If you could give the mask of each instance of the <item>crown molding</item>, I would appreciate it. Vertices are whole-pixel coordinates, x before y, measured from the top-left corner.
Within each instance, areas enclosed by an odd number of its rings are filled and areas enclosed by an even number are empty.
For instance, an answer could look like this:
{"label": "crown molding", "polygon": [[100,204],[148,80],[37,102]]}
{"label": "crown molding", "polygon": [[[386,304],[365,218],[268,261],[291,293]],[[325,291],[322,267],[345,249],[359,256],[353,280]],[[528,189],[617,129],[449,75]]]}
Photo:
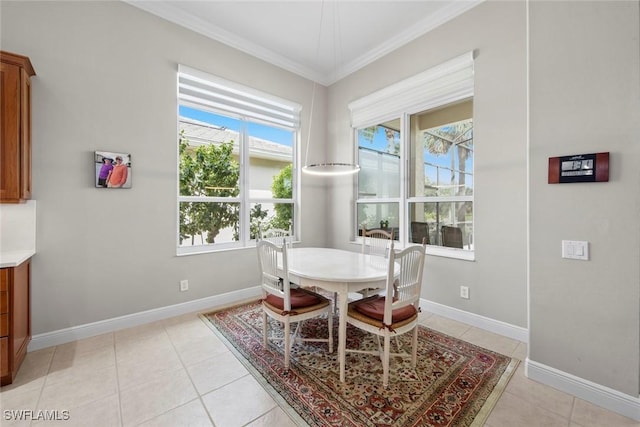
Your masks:
{"label": "crown molding", "polygon": [[349,62],[340,70],[327,77],[331,84],[357,71],[367,65],[414,40],[482,3],[487,0],[464,0],[450,2],[444,7],[440,9],[435,13],[428,16],[423,19],[399,34],[361,56]]}
{"label": "crown molding", "polygon": [[209,23],[198,17],[184,12],[180,9],[166,3],[157,1],[147,2],[140,2],[133,0],[120,0],[130,5],[197,33],[272,64],[291,72],[324,85],[328,83],[326,76],[310,68],[289,59],[275,52]]}
{"label": "crown molding", "polygon": [[351,61],[333,73],[325,74],[290,59],[280,54],[205,21],[197,16],[187,13],[172,5],[159,1],[120,0],[130,5],[200,34],[286,70],[323,85],[328,86],[421,36],[487,0],[455,0],[450,2],[444,7],[368,52]]}

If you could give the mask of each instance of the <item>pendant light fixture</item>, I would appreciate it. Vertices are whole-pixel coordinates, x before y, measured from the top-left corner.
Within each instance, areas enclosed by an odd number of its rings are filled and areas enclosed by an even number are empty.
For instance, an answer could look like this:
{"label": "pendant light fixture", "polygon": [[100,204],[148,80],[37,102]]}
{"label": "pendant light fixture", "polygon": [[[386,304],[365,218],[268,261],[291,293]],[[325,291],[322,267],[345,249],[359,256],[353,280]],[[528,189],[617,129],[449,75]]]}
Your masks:
{"label": "pendant light fixture", "polygon": [[[315,101],[316,87],[317,83],[314,81],[313,83],[309,121],[307,142],[305,160],[305,164],[302,168],[303,172],[310,175],[323,176],[332,176],[349,175],[357,173],[361,168],[356,164],[339,162],[328,162],[309,164],[308,159],[309,148],[311,144],[311,128],[313,121],[313,114]],[[336,34],[338,30],[338,3],[336,0],[333,4],[334,31],[333,39],[334,69],[337,64],[336,58],[337,46],[337,39]],[[318,60],[320,57],[320,48],[323,22],[325,2],[321,1],[320,24],[318,37],[317,52]]]}

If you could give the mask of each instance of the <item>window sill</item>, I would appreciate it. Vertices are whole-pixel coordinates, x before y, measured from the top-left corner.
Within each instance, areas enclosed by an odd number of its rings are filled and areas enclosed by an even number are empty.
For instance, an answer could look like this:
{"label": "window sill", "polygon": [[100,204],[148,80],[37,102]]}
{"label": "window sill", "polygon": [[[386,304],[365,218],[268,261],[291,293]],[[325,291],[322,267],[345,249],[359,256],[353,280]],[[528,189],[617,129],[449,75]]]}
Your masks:
{"label": "window sill", "polygon": [[[181,257],[185,256],[206,254],[210,253],[225,252],[237,250],[243,250],[247,249],[251,250],[255,249],[256,245],[256,241],[254,240],[245,246],[242,246],[238,244],[223,244],[207,246],[187,247],[177,248],[176,256]],[[293,241],[292,244],[295,245],[301,242],[298,241]]]}
{"label": "window sill", "polygon": [[426,250],[426,254],[429,255],[450,258],[468,261],[475,261],[475,251],[469,250],[465,250],[454,248],[443,247],[427,245]]}
{"label": "window sill", "polygon": [[[431,245],[426,245],[426,255],[430,255],[467,261],[475,261],[475,251],[471,250],[464,250],[455,248],[443,247]],[[400,244],[397,240],[394,243],[394,248],[398,250],[403,249],[408,246]],[[359,239],[350,242],[350,243],[359,247],[363,246],[360,237]],[[409,245],[415,245],[414,243]]]}
{"label": "window sill", "polygon": [[191,247],[177,248],[176,252],[176,256],[181,257],[183,256],[198,255],[210,253],[223,252],[235,250],[249,249],[255,247],[255,244],[247,246],[231,245],[224,245],[217,246],[213,245],[209,246],[203,246]]}

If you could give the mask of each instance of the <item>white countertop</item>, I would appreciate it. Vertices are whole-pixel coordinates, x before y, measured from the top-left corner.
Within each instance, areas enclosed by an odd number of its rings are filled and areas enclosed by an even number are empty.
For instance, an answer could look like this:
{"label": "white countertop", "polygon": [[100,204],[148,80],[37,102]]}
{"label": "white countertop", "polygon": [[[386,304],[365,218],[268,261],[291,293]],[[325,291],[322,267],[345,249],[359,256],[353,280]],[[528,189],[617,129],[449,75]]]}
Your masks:
{"label": "white countertop", "polygon": [[15,267],[21,264],[30,258],[35,254],[35,250],[16,250],[12,251],[0,251],[0,268]]}

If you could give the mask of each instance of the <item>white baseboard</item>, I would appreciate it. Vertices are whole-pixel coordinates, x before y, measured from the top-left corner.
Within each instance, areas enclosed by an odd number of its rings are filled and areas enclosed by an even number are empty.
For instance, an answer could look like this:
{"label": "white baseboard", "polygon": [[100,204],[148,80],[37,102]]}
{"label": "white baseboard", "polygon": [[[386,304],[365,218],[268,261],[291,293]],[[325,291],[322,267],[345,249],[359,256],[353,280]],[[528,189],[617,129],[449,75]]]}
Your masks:
{"label": "white baseboard", "polygon": [[525,362],[525,374],[529,378],[570,394],[584,400],[637,421],[640,421],[640,399],[578,377],[531,360],[527,359]]}
{"label": "white baseboard", "polygon": [[[136,326],[188,313],[225,305],[260,296],[260,289],[258,286],[241,290],[178,304],[91,323],[36,335],[33,336],[27,351],[33,351],[131,327]],[[456,320],[524,342],[528,342],[528,334],[526,330],[512,325],[425,300],[421,300],[421,309]]]}
{"label": "white baseboard", "polygon": [[33,351],[90,337],[152,322],[189,313],[231,304],[236,302],[261,297],[261,287],[254,287],[178,304],[91,323],[41,334],[34,335],[28,347],[28,351]]}
{"label": "white baseboard", "polygon": [[503,322],[447,306],[434,302],[423,299],[421,299],[420,306],[422,310],[465,323],[494,333],[526,343],[528,343],[529,338],[528,329]]}

